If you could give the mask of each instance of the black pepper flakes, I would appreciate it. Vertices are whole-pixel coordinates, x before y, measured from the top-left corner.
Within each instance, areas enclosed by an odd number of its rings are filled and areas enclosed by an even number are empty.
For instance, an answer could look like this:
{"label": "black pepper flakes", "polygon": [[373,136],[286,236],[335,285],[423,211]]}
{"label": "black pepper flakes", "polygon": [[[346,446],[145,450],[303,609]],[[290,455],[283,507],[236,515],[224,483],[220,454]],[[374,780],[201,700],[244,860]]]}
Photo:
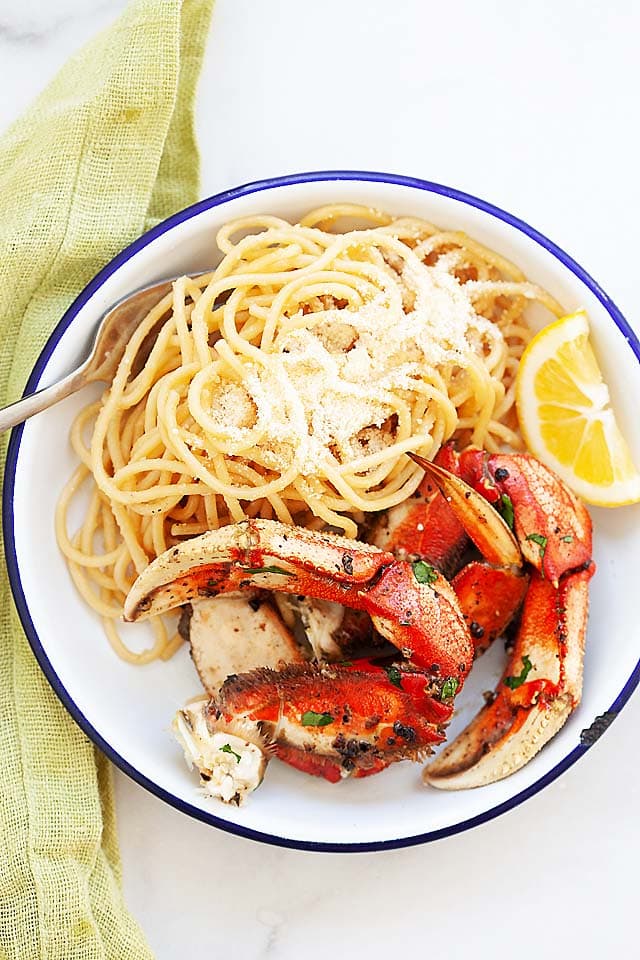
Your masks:
{"label": "black pepper flakes", "polygon": [[416,739],[416,732],[414,728],[408,725],[403,724],[399,721],[395,721],[393,725],[393,730],[396,735],[404,740],[408,743],[413,743]]}

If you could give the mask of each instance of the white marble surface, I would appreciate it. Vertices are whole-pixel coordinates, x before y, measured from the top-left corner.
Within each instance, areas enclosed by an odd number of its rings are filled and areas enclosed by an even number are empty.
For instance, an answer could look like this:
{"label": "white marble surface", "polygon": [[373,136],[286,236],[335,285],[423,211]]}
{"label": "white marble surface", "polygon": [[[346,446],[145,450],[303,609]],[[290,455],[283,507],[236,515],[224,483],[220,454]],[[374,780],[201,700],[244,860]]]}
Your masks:
{"label": "white marble surface", "polygon": [[[218,0],[200,92],[198,115],[205,193],[268,175],[312,168],[353,167],[404,172],[456,185],[520,214],[572,253],[597,278],[639,330],[640,312],[635,225],[640,207],[637,44],[640,33],[640,8],[631,0],[585,3],[575,0],[460,0],[452,5],[425,0],[325,0]],[[352,856],[308,854],[253,844],[189,820],[116,773],[126,895],[160,960],[178,960],[203,955],[286,960],[365,955],[373,960],[395,954],[537,958],[541,954],[587,958],[635,952],[640,769],[635,761],[640,698],[637,694],[604,738],[575,767],[524,806],[476,830],[421,848]],[[76,47],[117,15],[123,0],[0,0],[0,125],[16,117]]]}

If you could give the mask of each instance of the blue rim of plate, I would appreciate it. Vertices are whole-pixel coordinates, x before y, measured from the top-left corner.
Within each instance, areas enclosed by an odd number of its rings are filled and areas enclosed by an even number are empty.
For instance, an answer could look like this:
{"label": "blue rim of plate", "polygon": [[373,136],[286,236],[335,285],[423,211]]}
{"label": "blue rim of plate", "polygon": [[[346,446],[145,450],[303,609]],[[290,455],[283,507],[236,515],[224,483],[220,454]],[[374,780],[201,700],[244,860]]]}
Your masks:
{"label": "blue rim of plate", "polygon": [[[118,754],[85,717],[57,676],[37,635],[22,587],[15,546],[13,504],[17,461],[23,430],[21,425],[13,430],[8,448],[5,472],[2,508],[7,569],[17,610],[33,652],[54,691],[78,725],[115,765],[145,789],[185,814],[235,835],[282,847],[324,852],[366,852],[405,847],[438,840],[471,829],[513,809],[551,783],[586,753],[593,742],[580,743],[554,767],[529,787],[493,808],[454,825],[409,837],[361,843],[331,843],[297,840],[265,833],[226,821],[175,796],[149,779]],[[114,272],[153,240],[179,224],[207,210],[239,197],[275,188],[321,181],[358,181],[389,184],[414,188],[446,197],[476,208],[504,222],[525,234],[550,253],[588,287],[605,309],[628,343],[636,358],[640,363],[640,342],[619,309],[591,276],[565,252],[545,236],[522,220],[484,200],[445,185],[407,176],[379,172],[334,170],[293,174],[251,182],[204,199],[176,213],[144,234],[127,247],[100,271],[73,302],[53,331],[36,362],[25,388],[25,395],[33,392],[62,335],[84,305]],[[610,721],[618,714],[640,681],[640,660],[606,714]]]}

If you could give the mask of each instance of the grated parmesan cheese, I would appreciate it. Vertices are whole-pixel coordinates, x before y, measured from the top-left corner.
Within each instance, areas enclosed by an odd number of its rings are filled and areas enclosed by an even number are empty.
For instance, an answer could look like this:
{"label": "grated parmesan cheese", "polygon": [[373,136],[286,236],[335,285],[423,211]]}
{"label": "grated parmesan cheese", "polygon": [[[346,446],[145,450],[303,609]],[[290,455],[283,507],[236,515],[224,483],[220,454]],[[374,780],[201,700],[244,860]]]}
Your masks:
{"label": "grated parmesan cheese", "polygon": [[[297,326],[279,337],[277,351],[266,355],[263,364],[248,364],[243,384],[229,384],[215,397],[216,419],[237,437],[246,428],[258,427],[261,454],[266,465],[280,473],[293,465],[302,476],[317,475],[320,465],[333,457],[341,461],[377,451],[393,440],[392,432],[379,430],[394,410],[394,396],[405,390],[409,395],[426,370],[460,363],[478,351],[479,345],[502,335],[492,323],[476,313],[468,293],[451,272],[445,257],[430,267],[410,252],[388,269],[390,282],[380,293],[357,308],[330,308],[305,317],[306,326]],[[432,418],[424,417],[423,428],[427,437]],[[291,321],[303,317],[300,310]]]}

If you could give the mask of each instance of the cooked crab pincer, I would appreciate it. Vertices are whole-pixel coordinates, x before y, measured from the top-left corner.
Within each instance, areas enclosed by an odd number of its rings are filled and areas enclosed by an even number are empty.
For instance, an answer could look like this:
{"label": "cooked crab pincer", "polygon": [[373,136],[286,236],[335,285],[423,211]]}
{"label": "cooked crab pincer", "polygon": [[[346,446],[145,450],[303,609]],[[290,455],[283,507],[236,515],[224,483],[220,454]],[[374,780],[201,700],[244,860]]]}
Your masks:
{"label": "cooked crab pincer", "polygon": [[[478,450],[467,450],[455,458],[455,470],[459,477],[416,457],[448,500],[472,540],[486,557],[497,508],[504,512],[510,520],[522,558],[521,563],[529,574],[529,584],[506,668],[494,694],[468,727],[424,770],[424,781],[433,786],[451,790],[475,787],[498,781],[522,767],[554,736],[580,702],[588,605],[588,583],[596,568],[592,560],[592,524],[584,504],[547,467],[529,455],[488,454]],[[473,488],[494,506],[483,512],[482,505],[468,492]]]}
{"label": "cooked crab pincer", "polygon": [[[258,588],[332,601],[369,614],[378,632],[399,650],[396,662],[383,668],[368,660],[329,664],[289,664],[228,677],[215,698],[186,706],[173,725],[210,793],[238,802],[260,782],[264,766],[255,762],[256,747],[266,760],[273,753],[295,767],[331,780],[373,774],[399,759],[424,759],[444,738],[444,730],[475,655],[516,616],[525,596],[521,620],[505,673],[493,700],[425,771],[425,779],[435,786],[453,788],[476,786],[499,779],[526,763],[559,728],[579,701],[587,607],[587,582],[592,573],[590,520],[584,507],[558,479],[540,463],[525,455],[488,455],[476,450],[457,455],[447,448],[447,469],[415,457],[427,471],[423,486],[429,493],[411,507],[421,518],[387,516],[388,549],[265,520],[251,520],[221,528],[170,549],[141,574],[126,600],[125,619],[137,620],[190,602]],[[450,584],[434,565],[450,554],[443,540],[451,539],[459,555],[460,539],[470,537],[484,558],[461,569]],[[419,545],[411,535],[412,524],[421,532]],[[430,530],[437,556],[429,556]],[[444,536],[442,517],[452,510]],[[512,522],[513,534],[496,507]]]}
{"label": "cooked crab pincer", "polygon": [[[421,678],[415,693],[401,689],[385,672],[363,662],[358,670],[344,664],[288,666],[281,670],[263,669],[227,679],[205,716],[212,736],[227,728],[229,721],[241,719],[254,724],[265,745],[294,766],[335,781],[350,774],[361,776],[374,773],[396,759],[422,757],[444,739],[443,724],[451,717],[453,696],[473,662],[473,645],[454,593],[446,579],[430,567],[425,577],[421,569],[373,546],[330,535],[287,527],[274,521],[248,520],[201,536],[163,554],[140,576],[127,598],[125,617],[131,621],[200,599],[259,588],[309,596],[368,611],[379,632],[401,650]],[[182,720],[202,731],[201,719],[190,710],[182,712]],[[209,765],[204,771],[209,791],[215,780]]]}

